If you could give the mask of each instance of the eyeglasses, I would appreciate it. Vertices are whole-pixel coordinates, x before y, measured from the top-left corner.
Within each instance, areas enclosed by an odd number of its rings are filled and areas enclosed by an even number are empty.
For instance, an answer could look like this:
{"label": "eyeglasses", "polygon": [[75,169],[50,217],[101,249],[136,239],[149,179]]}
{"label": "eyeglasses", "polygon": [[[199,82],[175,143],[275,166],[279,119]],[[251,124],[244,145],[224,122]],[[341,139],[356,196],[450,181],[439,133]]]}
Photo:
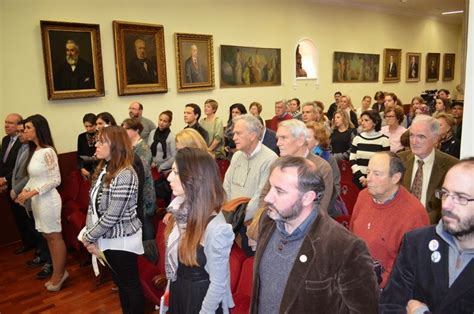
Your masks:
{"label": "eyeglasses", "polygon": [[394,118],[397,116],[393,115],[386,115],[385,118]]}
{"label": "eyeglasses", "polygon": [[453,193],[451,193],[445,189],[440,188],[442,189],[437,189],[435,192],[435,197],[443,201],[445,201],[449,195],[451,197],[454,203],[461,205],[467,205],[469,202],[474,201],[474,198],[468,199],[470,198]]}

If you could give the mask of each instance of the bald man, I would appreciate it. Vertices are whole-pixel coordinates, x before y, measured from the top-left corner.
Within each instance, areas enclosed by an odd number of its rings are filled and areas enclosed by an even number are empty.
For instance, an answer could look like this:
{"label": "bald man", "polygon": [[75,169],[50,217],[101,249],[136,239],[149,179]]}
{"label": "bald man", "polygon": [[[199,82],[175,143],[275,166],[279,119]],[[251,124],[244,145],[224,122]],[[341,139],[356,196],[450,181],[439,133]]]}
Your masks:
{"label": "bald man", "polygon": [[135,54],[127,64],[127,84],[154,84],[158,83],[158,78],[156,62],[154,60],[147,57],[147,51],[146,42],[142,39],[139,38],[134,41],[134,48]]}

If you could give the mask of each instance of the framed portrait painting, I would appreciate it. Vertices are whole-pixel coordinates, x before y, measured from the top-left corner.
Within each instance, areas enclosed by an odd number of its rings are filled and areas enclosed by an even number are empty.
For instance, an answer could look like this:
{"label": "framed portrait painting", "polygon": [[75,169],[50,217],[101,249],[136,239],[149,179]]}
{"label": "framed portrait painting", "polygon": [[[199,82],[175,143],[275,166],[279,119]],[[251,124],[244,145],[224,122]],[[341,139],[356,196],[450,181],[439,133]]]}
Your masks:
{"label": "framed portrait painting", "polygon": [[90,24],[50,21],[40,21],[47,91],[47,96],[49,100],[104,96],[104,85],[99,24]]}
{"label": "framed portrait painting", "polygon": [[275,86],[281,85],[281,49],[275,48],[265,48],[221,45],[221,67],[220,72],[221,78],[220,83],[220,87],[224,88],[233,87],[252,87]]}
{"label": "framed portrait painting", "polygon": [[421,53],[417,53],[409,52],[406,55],[406,82],[416,82],[420,81],[421,58]]}
{"label": "framed portrait painting", "polygon": [[426,63],[426,81],[429,82],[435,82],[439,80],[440,59],[440,53],[429,53],[427,54]]}
{"label": "framed portrait painting", "polygon": [[162,25],[148,24],[118,21],[113,21],[115,49],[115,55],[117,78],[118,93],[120,96],[124,95],[158,93],[164,93],[168,91],[167,81],[165,51],[164,38],[164,29]]}
{"label": "framed portrait painting", "polygon": [[400,82],[401,62],[401,49],[396,49],[386,48],[384,50],[383,73],[383,83],[392,82]]}
{"label": "framed portrait painting", "polygon": [[443,55],[443,73],[442,80],[445,81],[449,81],[454,79],[454,74],[455,58],[455,54],[449,53],[447,53]]}
{"label": "framed portrait painting", "polygon": [[379,78],[379,65],[380,55],[375,54],[344,52],[335,51],[333,58],[333,83],[341,83],[374,82],[378,82]]}
{"label": "framed portrait painting", "polygon": [[187,91],[206,90],[212,89],[215,87],[214,78],[214,67],[213,44],[213,39],[212,35],[193,34],[183,33],[175,33],[176,66],[178,91],[183,92]]}

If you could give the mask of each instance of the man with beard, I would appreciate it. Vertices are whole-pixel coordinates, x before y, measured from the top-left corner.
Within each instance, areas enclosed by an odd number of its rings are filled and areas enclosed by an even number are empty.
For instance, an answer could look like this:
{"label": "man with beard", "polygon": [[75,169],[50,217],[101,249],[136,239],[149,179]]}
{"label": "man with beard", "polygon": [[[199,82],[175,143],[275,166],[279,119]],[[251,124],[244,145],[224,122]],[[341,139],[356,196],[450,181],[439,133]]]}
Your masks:
{"label": "man with beard", "polygon": [[143,109],[144,109],[142,104],[136,101],[133,101],[129,106],[129,117],[133,119],[139,119],[143,126],[143,130],[141,131],[140,136],[146,143],[148,140],[149,135],[152,130],[156,129],[156,126],[153,121],[143,116]]}
{"label": "man with beard", "polygon": [[413,231],[406,234],[391,277],[381,297],[380,308],[381,313],[474,313],[474,182],[472,178],[474,174],[474,158],[471,157],[452,167],[447,173],[442,187],[436,191],[436,195],[442,202],[442,218],[437,225]]}
{"label": "man with beard", "polygon": [[91,89],[95,88],[95,84],[93,66],[87,61],[80,57],[80,52],[79,47],[74,40],[68,40],[66,43],[66,60],[60,66],[56,68],[54,75],[54,85],[56,91],[63,90]]}
{"label": "man with beard", "polygon": [[265,198],[269,208],[260,217],[260,235],[254,262],[253,294],[250,313],[368,313],[377,313],[378,290],[370,256],[364,242],[353,235],[319,208],[319,201],[324,190],[324,183],[315,164],[303,157],[282,157],[273,163],[269,177],[270,189]]}

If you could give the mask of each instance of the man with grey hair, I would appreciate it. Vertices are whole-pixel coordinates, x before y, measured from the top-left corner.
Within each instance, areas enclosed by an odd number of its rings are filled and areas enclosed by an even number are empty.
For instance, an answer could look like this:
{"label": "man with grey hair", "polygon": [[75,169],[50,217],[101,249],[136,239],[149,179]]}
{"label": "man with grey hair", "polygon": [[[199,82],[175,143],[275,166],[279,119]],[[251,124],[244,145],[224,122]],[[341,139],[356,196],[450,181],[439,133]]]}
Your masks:
{"label": "man with grey hair", "polygon": [[378,266],[377,273],[381,289],[385,286],[390,275],[404,234],[411,230],[429,225],[429,219],[426,211],[418,199],[400,184],[405,168],[400,158],[392,152],[378,152],[370,158],[367,170],[367,189],[363,189],[359,194],[351,216],[349,229],[357,236],[365,241],[372,257]]}
{"label": "man with grey hair", "polygon": [[80,48],[74,40],[67,40],[65,45],[66,55],[65,59],[59,66],[55,67],[53,79],[55,90],[66,90],[89,89],[95,88],[94,72],[92,64],[80,57]]}
{"label": "man with grey hair", "polygon": [[278,124],[282,121],[289,120],[293,118],[291,114],[288,113],[287,102],[284,98],[275,102],[275,115],[270,122],[268,126],[269,129],[276,131],[278,127]]}
{"label": "man with grey hair", "polygon": [[339,170],[335,173],[328,162],[322,158],[310,152],[308,148],[308,144],[309,134],[308,130],[303,122],[295,119],[280,122],[277,132],[277,145],[280,151],[280,156],[284,156],[305,157],[315,164],[323,179],[325,187],[325,189],[321,199],[320,208],[325,211],[328,211],[330,215],[335,215],[333,209],[335,200],[339,193],[340,174]]}
{"label": "man with grey hair", "polygon": [[[261,123],[257,118],[250,114],[246,114],[234,118],[234,132],[233,139],[235,143],[237,151],[233,156],[229,167],[225,175],[223,185],[229,201],[238,197],[249,197],[250,199],[246,210],[245,221],[247,225],[253,217],[258,207],[259,203],[260,194],[267,180],[271,163],[277,159],[277,155],[271,150],[260,142],[261,132]],[[251,250],[246,245],[246,240],[242,247],[250,254]],[[244,238],[246,230],[242,230]]]}
{"label": "man with grey hair", "polygon": [[302,121],[305,123],[312,122],[316,122],[318,119],[319,112],[315,103],[313,102],[307,102],[303,105],[302,110]]}
{"label": "man with grey hair", "polygon": [[441,216],[441,201],[435,197],[435,192],[442,184],[447,171],[459,160],[434,148],[438,140],[440,124],[435,118],[425,115],[418,115],[413,121],[409,129],[410,133],[409,137],[410,141],[410,151],[404,151],[398,154],[406,167],[406,173],[402,182],[403,186],[418,198],[425,207],[428,212],[431,224],[436,224]]}

